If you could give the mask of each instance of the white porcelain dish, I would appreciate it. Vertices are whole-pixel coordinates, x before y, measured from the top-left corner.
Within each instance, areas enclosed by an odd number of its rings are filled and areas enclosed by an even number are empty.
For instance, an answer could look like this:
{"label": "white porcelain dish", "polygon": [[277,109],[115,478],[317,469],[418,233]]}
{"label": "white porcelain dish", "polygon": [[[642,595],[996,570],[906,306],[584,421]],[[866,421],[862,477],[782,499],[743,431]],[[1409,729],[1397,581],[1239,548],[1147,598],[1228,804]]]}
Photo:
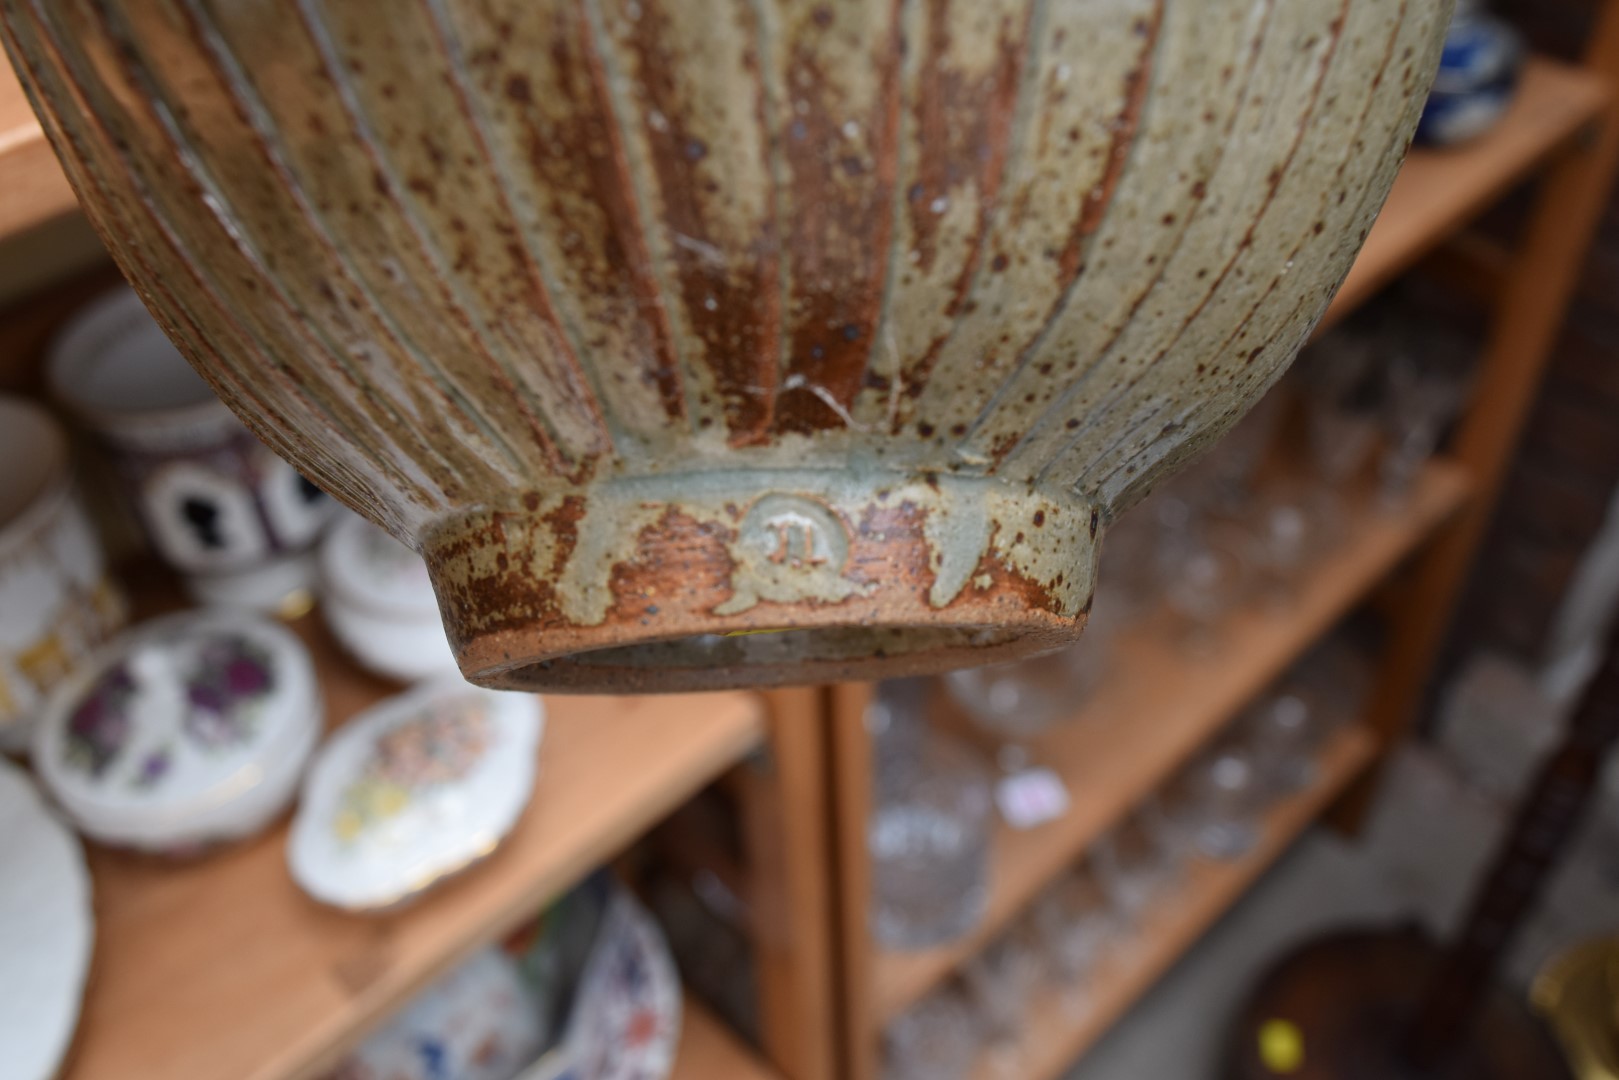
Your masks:
{"label": "white porcelain dish", "polygon": [[362,666],[378,674],[406,683],[436,676],[459,676],[459,669],[445,631],[426,566],[421,557],[380,528],[357,515],[345,514],[323,540],[319,552],[319,593],[323,616],[343,646]]}
{"label": "white porcelain dish", "polygon": [[0,1073],[11,1080],[48,1080],[57,1073],[76,1026],[93,945],[94,929],[90,879],[79,840],[45,805],[29,778],[19,769],[0,758],[0,1049]]}
{"label": "white porcelain dish", "polygon": [[517,822],[532,793],[543,720],[542,704],[536,696],[483,690],[458,679],[427,682],[381,703],[348,721],[320,750],[308,774],[288,842],[288,862],[294,880],[316,900],[348,911],[379,910],[398,906],[491,853]]}
{"label": "white porcelain dish", "polygon": [[119,637],[52,695],[34,738],[33,761],[42,782],[82,832],[104,843],[181,856],[261,831],[288,805],[322,728],[322,708],[312,664],[303,643],[282,626],[250,614],[222,609],[176,615],[149,622]]}
{"label": "white porcelain dish", "polygon": [[515,1080],[663,1080],[671,1073],[679,1044],[683,1002],[677,970],[667,942],[656,922],[623,887],[614,886],[561,1044],[523,1072]]}
{"label": "white porcelain dish", "polygon": [[543,1030],[538,1010],[513,958],[492,945],[477,952],[419,994],[345,1060],[329,1079],[382,1078],[389,1080],[440,1080],[446,1076],[460,1080],[509,1080],[540,1052]]}

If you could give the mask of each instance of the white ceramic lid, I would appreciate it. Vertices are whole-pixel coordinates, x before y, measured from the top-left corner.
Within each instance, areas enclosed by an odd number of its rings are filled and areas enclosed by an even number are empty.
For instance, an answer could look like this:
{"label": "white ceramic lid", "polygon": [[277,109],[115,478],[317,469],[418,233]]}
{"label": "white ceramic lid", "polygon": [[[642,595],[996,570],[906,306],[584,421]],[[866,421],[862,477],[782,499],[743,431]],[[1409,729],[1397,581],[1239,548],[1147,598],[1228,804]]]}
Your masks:
{"label": "white ceramic lid", "polygon": [[345,514],[332,528],[320,547],[319,564],[322,594],[331,601],[357,606],[375,614],[390,614],[411,619],[430,620],[435,625],[440,625],[439,609],[424,559],[384,530],[355,514]]}
{"label": "white ceramic lid", "polygon": [[22,771],[0,758],[0,972],[0,1072],[16,1080],[45,1080],[56,1075],[76,1026],[94,935],[90,880],[79,841],[44,805],[30,780]]}
{"label": "white ceramic lid", "polygon": [[35,736],[32,759],[44,784],[83,828],[103,840],[147,846],[197,841],[219,826],[230,833],[232,806],[255,803],[266,778],[299,766],[320,723],[319,693],[308,651],[290,631],[266,619],[240,612],[219,610],[175,615],[148,622],[119,637],[53,692]]}
{"label": "white ceramic lid", "polygon": [[427,683],[389,699],[350,720],[320,751],[308,774],[289,839],[288,858],[292,876],[315,899],[348,910],[372,910],[396,906],[490,853],[513,827],[531,795],[543,722],[541,699],[529,694],[495,692],[447,680]]}

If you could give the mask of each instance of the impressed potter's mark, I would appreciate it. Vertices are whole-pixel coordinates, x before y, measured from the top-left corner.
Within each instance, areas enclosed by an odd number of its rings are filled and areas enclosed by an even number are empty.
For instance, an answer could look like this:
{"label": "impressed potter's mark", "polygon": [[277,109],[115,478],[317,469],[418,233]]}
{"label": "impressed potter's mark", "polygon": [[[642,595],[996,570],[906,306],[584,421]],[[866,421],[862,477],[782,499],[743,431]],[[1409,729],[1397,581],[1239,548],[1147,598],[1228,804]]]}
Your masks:
{"label": "impressed potter's mark", "polygon": [[839,602],[858,592],[858,587],[841,576],[850,549],[847,529],[835,513],[819,502],[799,496],[772,494],[758,499],[746,513],[731,551],[734,566],[732,576],[733,596],[714,610],[717,615],[737,614],[752,607],[761,600],[788,603],[803,601]]}

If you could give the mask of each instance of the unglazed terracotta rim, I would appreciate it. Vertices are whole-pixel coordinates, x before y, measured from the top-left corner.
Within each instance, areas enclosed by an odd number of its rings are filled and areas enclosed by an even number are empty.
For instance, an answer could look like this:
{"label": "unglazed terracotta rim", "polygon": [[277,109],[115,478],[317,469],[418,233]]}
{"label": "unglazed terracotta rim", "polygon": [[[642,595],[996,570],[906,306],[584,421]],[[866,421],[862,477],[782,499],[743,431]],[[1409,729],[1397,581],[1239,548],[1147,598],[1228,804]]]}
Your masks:
{"label": "unglazed terracotta rim", "polygon": [[430,535],[424,553],[461,671],[472,682],[496,688],[577,692],[703,690],[932,673],[966,665],[1013,660],[1061,648],[1081,635],[1092,593],[1101,514],[1078,498],[981,479],[886,470],[750,470],[621,479],[548,495],[528,494],[517,511],[481,511]]}

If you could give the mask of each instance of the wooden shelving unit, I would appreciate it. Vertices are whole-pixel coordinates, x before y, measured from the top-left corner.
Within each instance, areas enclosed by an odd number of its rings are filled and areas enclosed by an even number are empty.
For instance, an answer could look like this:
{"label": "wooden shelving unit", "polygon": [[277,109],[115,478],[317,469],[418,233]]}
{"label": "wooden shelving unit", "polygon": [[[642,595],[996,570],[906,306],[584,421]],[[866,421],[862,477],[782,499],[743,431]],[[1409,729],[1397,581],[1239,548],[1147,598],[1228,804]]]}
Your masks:
{"label": "wooden shelving unit", "polygon": [[[1328,749],[1321,761],[1321,777],[1315,786],[1271,808],[1264,819],[1262,842],[1243,859],[1227,862],[1199,860],[1190,865],[1177,889],[1147,916],[1134,939],[1120,942],[1095,974],[1088,1010],[1078,1018],[1065,1009],[1060,992],[1052,988],[1038,995],[1026,1015],[1024,1036],[1015,1053],[1019,1080],[1044,1080],[1061,1076],[1068,1066],[1091,1046],[1262,876],[1320,814],[1365,768],[1376,754],[1376,739],[1366,728],[1357,726],[1343,733]],[[975,1080],[997,1080],[1007,1075],[987,1053],[972,1074]]]}
{"label": "wooden shelving unit", "polygon": [[76,198],[9,64],[0,63],[0,241],[78,211]]}
{"label": "wooden shelving unit", "polygon": [[[1338,321],[1397,277],[1437,254],[1460,255],[1464,276],[1493,306],[1488,344],[1479,362],[1471,404],[1450,441],[1445,461],[1430,470],[1405,514],[1358,516],[1353,538],[1313,572],[1294,608],[1284,613],[1244,612],[1218,631],[1218,655],[1188,660],[1148,628],[1123,645],[1115,676],[1071,724],[1032,745],[1033,758],[1060,771],[1075,801],[1062,819],[1023,833],[1003,828],[995,838],[987,916],[970,935],[947,946],[915,953],[880,949],[867,930],[871,872],[865,849],[873,767],[863,718],[870,688],[838,687],[832,697],[831,746],[843,955],[844,1074],[853,1080],[877,1077],[883,1026],[940,983],[1019,915],[1046,884],[1076,860],[1102,831],[1163,781],[1285,668],[1400,566],[1407,567],[1399,594],[1384,605],[1386,647],[1365,723],[1333,749],[1322,785],[1273,811],[1262,850],[1239,863],[1199,865],[1181,890],[1145,927],[1135,950],[1102,973],[1105,992],[1089,1016],[1076,1022],[1047,999],[1032,1012],[1020,1077],[1055,1077],[1106,1030],[1310,823],[1330,808],[1347,825],[1356,820],[1383,755],[1402,735],[1418,702],[1545,365],[1619,160],[1619,128],[1611,86],[1619,70],[1619,3],[1608,4],[1585,66],[1532,58],[1513,106],[1495,130],[1464,147],[1411,153],[1371,234],[1321,326]],[[1481,250],[1453,243],[1495,200],[1531,181],[1538,186],[1527,227],[1510,251]],[[997,1075],[986,1061],[978,1075]]]}
{"label": "wooden shelving unit", "polygon": [[[175,1080],[285,1080],[316,1075],[449,965],[537,914],[544,903],[610,857],[679,803],[764,744],[767,730],[764,700],[754,694],[730,693],[648,698],[546,698],[547,719],[535,795],[513,834],[489,859],[413,906],[381,917],[351,916],[319,906],[296,889],[285,868],[285,824],[237,848],[182,865],[101,849],[90,851],[98,924],[96,954],[79,1032],[64,1080],[149,1076]],[[315,614],[294,623],[315,656],[331,724],[338,723],[396,688],[350,666]],[[693,1028],[704,1059],[721,1060],[727,1050],[698,1019]]]}
{"label": "wooden shelving unit", "polygon": [[1498,127],[1481,140],[1448,150],[1413,150],[1402,168],[1375,226],[1321,324],[1329,327],[1415,265],[1436,246],[1470,222],[1599,119],[1611,101],[1605,79],[1585,68],[1535,57],[1527,65],[1515,100]]}
{"label": "wooden shelving unit", "polygon": [[878,951],[874,965],[874,1011],[883,1024],[908,1007],[991,940],[1050,882],[1145,793],[1158,787],[1422,541],[1463,504],[1469,489],[1463,472],[1443,462],[1429,467],[1403,511],[1389,515],[1363,504],[1348,525],[1342,546],[1312,570],[1294,602],[1284,610],[1243,609],[1217,631],[1218,649],[1204,655],[1191,655],[1149,624],[1121,640],[1109,680],[1073,720],[1045,737],[1028,742],[1033,759],[1058,771],[1074,799],[1067,815],[1030,831],[1001,827],[995,840],[988,911],[972,934],[941,948],[909,952]]}

